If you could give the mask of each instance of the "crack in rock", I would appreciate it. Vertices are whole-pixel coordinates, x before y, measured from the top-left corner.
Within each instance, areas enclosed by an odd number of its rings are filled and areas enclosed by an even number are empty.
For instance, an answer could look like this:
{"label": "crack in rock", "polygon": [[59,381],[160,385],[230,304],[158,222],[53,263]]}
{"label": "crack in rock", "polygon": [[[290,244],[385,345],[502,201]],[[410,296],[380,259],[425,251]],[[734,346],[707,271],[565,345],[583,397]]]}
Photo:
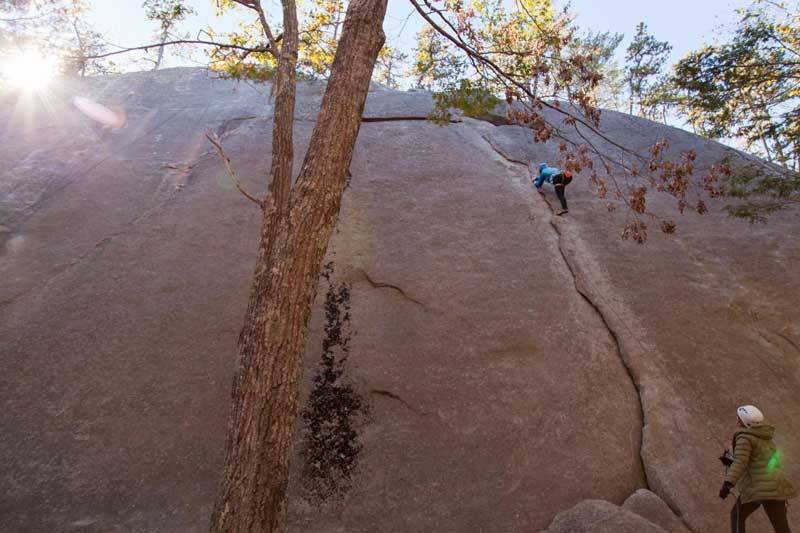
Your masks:
{"label": "crack in rock", "polygon": [[[430,120],[428,116],[413,116],[398,116],[376,117],[362,117],[362,123],[382,122],[403,121],[428,121]],[[447,122],[452,123],[462,123],[463,121],[459,119],[451,119]]]}
{"label": "crack in rock", "polygon": [[508,356],[526,356],[536,352],[538,348],[535,344],[531,343],[527,344],[522,344],[499,348],[484,352],[483,355],[493,358],[500,358]]}
{"label": "crack in rock", "polygon": [[[238,129],[246,121],[258,119],[271,119],[272,115],[251,115],[247,116],[224,119],[216,129],[215,133],[217,138],[221,139],[226,135]],[[396,116],[368,117],[362,117],[361,122],[366,123],[409,121],[431,121],[427,115],[398,115]],[[293,122],[305,122],[316,123],[317,119],[306,118],[307,117],[294,117]],[[462,119],[450,119],[448,123],[462,123]]]}
{"label": "crack in rock", "polygon": [[[541,200],[545,203],[551,214],[549,224],[557,236],[558,250],[572,277],[576,291],[582,298],[595,312],[615,343],[617,355],[633,386],[637,396],[641,421],[639,459],[646,488],[658,496],[683,523],[689,531],[694,532],[684,518],[669,501],[655,491],[650,485],[644,456],[642,454],[644,447],[644,429],[647,425],[646,418],[646,412],[644,406],[639,382],[629,362],[629,356],[625,351],[619,335],[616,330],[612,327],[600,306],[594,301],[593,296],[586,288],[576,266],[564,249],[562,233],[556,221],[556,215],[551,203],[545,196],[541,196]],[[528,163],[510,157],[486,136],[480,135],[497,154],[510,163],[522,166],[529,170]]]}
{"label": "crack in rock", "polygon": [[239,128],[243,122],[259,118],[270,118],[267,116],[249,115],[251,116],[235,117],[223,120],[217,128],[215,133],[217,138],[222,139],[224,135]]}
{"label": "crack in rock", "polygon": [[785,341],[789,344],[800,354],[800,345],[799,345],[787,335],[778,331],[768,330],[773,334],[779,337]]}
{"label": "crack in rock", "polygon": [[494,151],[504,159],[512,163],[524,166],[529,171],[529,163],[521,160],[515,159],[509,156],[491,140],[492,139],[484,134],[480,135],[489,145]]}
{"label": "crack in rock", "polygon": [[430,412],[424,411],[417,408],[410,404],[398,395],[390,391],[382,389],[371,389],[370,392],[372,394],[385,397],[396,401],[400,403],[410,410],[414,412],[423,416],[427,416],[431,414]]}
{"label": "crack in rock", "polygon": [[670,509],[674,515],[680,519],[689,531],[693,531],[680,513],[661,495],[656,492],[649,482],[645,460],[642,451],[644,447],[644,428],[648,424],[639,382],[629,362],[629,357],[624,349],[618,333],[611,325],[599,304],[594,301],[593,296],[587,289],[573,262],[564,250],[562,233],[555,219],[556,215],[551,203],[546,197],[542,196],[542,200],[547,206],[551,213],[550,224],[558,238],[558,249],[574,280],[575,289],[594,310],[613,339],[616,346],[618,356],[636,392],[642,423],[640,438],[640,450],[639,457],[644,478],[646,488],[658,496]]}
{"label": "crack in rock", "polygon": [[415,298],[407,293],[400,287],[391,283],[379,282],[373,280],[365,270],[359,268],[359,271],[365,281],[366,281],[375,289],[387,288],[397,292],[406,299],[425,309],[428,308],[426,304]]}

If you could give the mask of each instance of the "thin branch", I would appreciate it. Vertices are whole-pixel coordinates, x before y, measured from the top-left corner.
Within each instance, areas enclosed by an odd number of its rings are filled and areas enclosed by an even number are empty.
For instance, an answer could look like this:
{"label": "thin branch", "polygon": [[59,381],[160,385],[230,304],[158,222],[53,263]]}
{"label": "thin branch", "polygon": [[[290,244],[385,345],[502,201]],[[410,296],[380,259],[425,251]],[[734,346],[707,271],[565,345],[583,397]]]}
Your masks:
{"label": "thin branch", "polygon": [[449,20],[442,14],[440,9],[435,8],[429,0],[422,0],[431,12],[436,14],[444,23],[455,30],[456,37],[452,35],[435,22],[416,0],[409,0],[419,13],[435,30],[469,55],[485,64],[502,78],[545,107],[557,113],[563,114],[576,122],[581,124],[610,144],[633,157],[644,160],[642,156],[613,140],[581,117],[534,96],[527,87],[518,81],[493,61],[480,53],[465,42]]}
{"label": "thin branch", "polygon": [[226,43],[221,43],[212,41],[200,40],[177,40],[160,43],[154,43],[149,45],[127,48],[120,50],[97,55],[85,56],[74,56],[71,58],[80,59],[97,59],[140,50],[148,51],[152,48],[158,48],[172,45],[189,44],[197,44],[209,46],[215,46],[221,48],[226,48],[242,50],[251,53],[255,52],[262,53],[271,51],[271,47],[267,46],[254,48]]}
{"label": "thin branch", "polygon": [[251,9],[257,12],[263,30],[271,46],[269,51],[274,58],[278,60],[277,49],[277,41],[269,25],[260,0],[233,0],[235,3],[247,8]]}
{"label": "thin branch", "polygon": [[29,16],[16,17],[8,18],[0,18],[0,22],[5,23],[10,23],[25,22],[35,20],[40,20],[50,16],[58,13],[58,10],[54,9],[49,11],[35,15]]}
{"label": "thin branch", "polygon": [[233,169],[230,163],[230,159],[224,150],[219,140],[214,136],[207,132],[206,137],[217,149],[222,159],[228,173],[238,190],[247,198],[257,204],[263,209],[265,207],[266,201],[258,198],[246,190]]}

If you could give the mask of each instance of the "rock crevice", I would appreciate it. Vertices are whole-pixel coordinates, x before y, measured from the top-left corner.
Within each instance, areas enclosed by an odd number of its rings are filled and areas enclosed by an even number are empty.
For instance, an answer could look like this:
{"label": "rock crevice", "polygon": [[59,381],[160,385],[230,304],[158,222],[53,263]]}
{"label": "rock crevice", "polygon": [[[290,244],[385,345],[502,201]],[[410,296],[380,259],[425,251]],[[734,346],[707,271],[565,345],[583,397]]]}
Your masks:
{"label": "rock crevice", "polygon": [[[585,287],[585,283],[574,260],[564,249],[563,235],[555,218],[555,212],[550,202],[543,196],[541,199],[547,207],[550,213],[549,224],[557,236],[558,250],[573,280],[575,289],[581,297],[593,310],[599,318],[614,342],[617,355],[628,376],[637,396],[641,426],[639,453],[639,460],[644,478],[645,488],[656,494],[648,479],[647,468],[642,451],[644,443],[644,428],[647,424],[647,418],[642,397],[641,386],[631,366],[622,344],[620,335],[610,324],[602,308],[595,300],[591,292]],[[524,167],[525,171],[529,170],[528,163],[509,156],[491,140],[489,136],[483,135],[481,136],[500,157],[512,164]],[[692,531],[679,512],[668,503],[662,496],[658,495],[670,509],[684,524],[688,530]]]}
{"label": "rock crevice", "polygon": [[376,281],[363,269],[359,271],[363,279],[373,288],[378,289],[385,288],[390,289],[398,293],[405,299],[423,308],[427,309],[426,304],[410,295],[402,288],[394,284],[384,282]]}
{"label": "rock crevice", "polygon": [[388,398],[398,402],[404,406],[411,411],[420,415],[426,416],[432,414],[430,413],[419,409],[412,405],[404,399],[399,395],[390,391],[383,389],[371,389],[370,392],[371,394]]}

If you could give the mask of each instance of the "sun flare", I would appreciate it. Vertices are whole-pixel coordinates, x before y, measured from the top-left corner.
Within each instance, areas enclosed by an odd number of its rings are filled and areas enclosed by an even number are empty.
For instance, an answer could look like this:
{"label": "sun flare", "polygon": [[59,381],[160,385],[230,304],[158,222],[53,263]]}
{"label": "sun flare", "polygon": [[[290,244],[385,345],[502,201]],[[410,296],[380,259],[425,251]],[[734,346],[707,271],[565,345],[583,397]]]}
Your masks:
{"label": "sun flare", "polygon": [[28,48],[14,51],[3,56],[0,60],[0,78],[14,88],[32,91],[39,91],[44,89],[57,73],[58,62],[55,58],[42,54],[38,49]]}

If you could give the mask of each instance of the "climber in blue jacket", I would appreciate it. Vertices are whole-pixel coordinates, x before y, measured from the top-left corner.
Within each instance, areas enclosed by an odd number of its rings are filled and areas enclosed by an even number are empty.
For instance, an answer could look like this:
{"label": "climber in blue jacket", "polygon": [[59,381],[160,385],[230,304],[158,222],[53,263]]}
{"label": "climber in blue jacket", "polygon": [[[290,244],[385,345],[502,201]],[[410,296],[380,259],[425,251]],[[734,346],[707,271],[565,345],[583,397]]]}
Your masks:
{"label": "climber in blue jacket", "polygon": [[548,166],[545,162],[539,165],[539,174],[534,181],[535,186],[538,191],[543,194],[541,190],[542,185],[546,181],[554,186],[555,193],[560,202],[562,209],[555,214],[560,216],[568,213],[565,191],[566,186],[571,182],[572,176],[570,171],[562,171],[556,168]]}

